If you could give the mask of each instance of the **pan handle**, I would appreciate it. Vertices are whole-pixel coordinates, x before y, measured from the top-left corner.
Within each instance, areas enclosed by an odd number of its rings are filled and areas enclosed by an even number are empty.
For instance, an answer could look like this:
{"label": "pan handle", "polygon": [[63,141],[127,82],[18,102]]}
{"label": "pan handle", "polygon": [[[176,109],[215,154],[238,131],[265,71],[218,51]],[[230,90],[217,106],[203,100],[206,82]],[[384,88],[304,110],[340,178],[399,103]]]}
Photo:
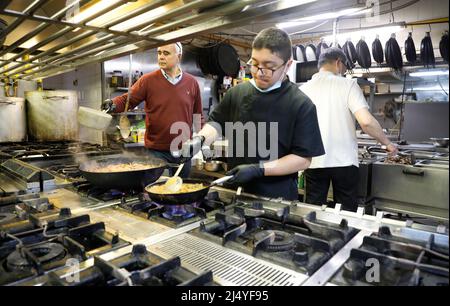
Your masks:
{"label": "pan handle", "polygon": [[229,180],[234,176],[232,175],[228,176],[225,176],[216,180],[213,181],[210,185],[210,187],[213,186],[224,183],[225,182]]}

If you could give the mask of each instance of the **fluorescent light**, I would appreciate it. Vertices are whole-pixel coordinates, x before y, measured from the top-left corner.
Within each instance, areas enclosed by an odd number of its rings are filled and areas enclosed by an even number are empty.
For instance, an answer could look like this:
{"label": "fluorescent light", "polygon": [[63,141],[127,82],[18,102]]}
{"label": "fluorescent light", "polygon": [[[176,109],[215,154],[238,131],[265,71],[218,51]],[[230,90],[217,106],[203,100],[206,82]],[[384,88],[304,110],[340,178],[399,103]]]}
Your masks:
{"label": "fluorescent light", "polygon": [[291,21],[289,22],[285,22],[276,24],[276,27],[284,29],[287,28],[303,25],[313,23],[316,21]]}
{"label": "fluorescent light", "polygon": [[279,28],[286,28],[298,26],[312,23],[316,21],[331,19],[335,19],[344,16],[352,16],[366,13],[372,10],[372,8],[366,8],[368,9],[360,8],[351,8],[343,10],[337,12],[333,12],[325,13],[307,17],[304,17],[297,19],[277,24],[276,26]]}
{"label": "fluorescent light", "polygon": [[409,74],[412,77],[419,77],[436,76],[448,76],[449,72],[448,70],[444,71],[440,70],[437,70],[433,71],[421,71],[413,72]]}
{"label": "fluorescent light", "polygon": [[[412,87],[412,90],[415,91],[440,91],[443,89],[439,86],[431,86],[429,87]],[[443,87],[443,88],[448,90],[448,87]]]}
{"label": "fluorescent light", "polygon": [[73,17],[73,23],[79,23],[92,16],[98,12],[111,6],[120,1],[121,0],[101,0],[101,1],[94,4]]}
{"label": "fluorescent light", "polygon": [[139,25],[147,22],[152,19],[161,15],[168,11],[168,8],[165,6],[161,6],[148,12],[142,14],[123,22],[111,27],[111,30],[124,31],[126,31]]}
{"label": "fluorescent light", "polygon": [[364,9],[360,8],[349,8],[351,9],[347,9],[336,12],[325,13],[307,17],[299,18],[301,19],[297,19],[294,21],[317,21],[329,19],[335,19],[342,16],[352,15],[356,15],[362,13]]}

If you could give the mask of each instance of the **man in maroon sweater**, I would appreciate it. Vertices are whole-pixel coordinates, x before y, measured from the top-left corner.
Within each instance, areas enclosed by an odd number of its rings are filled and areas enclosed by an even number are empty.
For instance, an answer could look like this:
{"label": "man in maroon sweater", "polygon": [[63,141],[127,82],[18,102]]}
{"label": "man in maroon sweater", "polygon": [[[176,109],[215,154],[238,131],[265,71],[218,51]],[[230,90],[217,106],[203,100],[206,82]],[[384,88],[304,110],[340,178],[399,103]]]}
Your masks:
{"label": "man in maroon sweater", "polygon": [[[145,146],[152,155],[172,163],[178,163],[183,161],[171,155],[171,151],[181,148],[181,143],[192,137],[192,125],[198,132],[204,123],[200,90],[197,82],[193,76],[181,70],[180,63],[182,52],[182,47],[180,43],[175,43],[157,48],[159,70],[143,75],[132,87],[129,103],[130,110],[145,100],[146,123]],[[125,111],[127,93],[105,102],[102,108],[116,113]],[[188,177],[190,168],[186,165],[181,173],[180,177]],[[198,114],[195,121],[194,114]]]}

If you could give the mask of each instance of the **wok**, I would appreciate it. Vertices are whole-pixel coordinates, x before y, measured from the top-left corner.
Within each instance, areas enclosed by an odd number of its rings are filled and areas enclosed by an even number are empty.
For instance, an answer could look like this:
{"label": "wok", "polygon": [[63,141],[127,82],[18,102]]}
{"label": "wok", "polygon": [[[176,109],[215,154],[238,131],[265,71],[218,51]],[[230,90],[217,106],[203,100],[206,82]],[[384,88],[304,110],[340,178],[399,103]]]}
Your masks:
{"label": "wok", "polygon": [[151,186],[164,185],[167,179],[163,179],[153,183],[145,187],[145,190],[153,201],[159,204],[172,205],[178,205],[191,204],[201,200],[207,195],[209,190],[212,186],[220,184],[232,178],[234,176],[225,176],[210,183],[209,181],[197,179],[183,179],[183,183],[197,184],[199,183],[203,184],[204,188],[191,192],[182,193],[164,194],[154,193],[150,191]]}
{"label": "wok", "polygon": [[[160,159],[154,158],[139,157],[135,158],[127,157],[118,157],[114,158],[104,158],[91,160],[81,163],[79,169],[83,176],[91,183],[96,186],[109,189],[113,188],[124,189],[143,189],[146,185],[155,181],[160,177],[165,169],[169,167],[175,167],[179,165],[168,164],[166,161]],[[147,169],[116,172],[95,172],[90,170],[94,166],[106,166],[125,163],[132,163],[130,162],[145,163],[155,165],[155,167]]]}

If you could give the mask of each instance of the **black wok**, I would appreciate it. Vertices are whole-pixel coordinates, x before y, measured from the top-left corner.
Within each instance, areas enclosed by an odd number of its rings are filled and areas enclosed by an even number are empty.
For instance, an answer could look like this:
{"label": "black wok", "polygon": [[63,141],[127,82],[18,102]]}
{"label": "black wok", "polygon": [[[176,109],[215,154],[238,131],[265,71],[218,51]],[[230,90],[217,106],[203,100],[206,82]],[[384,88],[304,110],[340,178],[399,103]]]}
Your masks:
{"label": "black wok", "polygon": [[[109,189],[113,188],[124,189],[142,189],[147,185],[157,180],[162,174],[165,169],[169,167],[178,166],[169,164],[163,160],[154,158],[150,158],[140,157],[136,158],[120,157],[115,158],[109,158],[107,159],[103,158],[91,160],[80,164],[80,171],[85,178],[91,183],[96,186]],[[130,163],[132,162],[145,163],[155,165],[155,167],[142,170],[138,170],[115,172],[95,172],[90,170],[94,166],[105,166],[126,163]]]}
{"label": "black wok", "polygon": [[145,190],[153,201],[159,204],[172,205],[178,205],[191,204],[201,200],[207,195],[209,190],[212,186],[220,184],[232,178],[232,176],[226,176],[212,182],[204,180],[196,179],[183,179],[183,183],[197,184],[199,183],[203,184],[204,188],[191,192],[182,193],[164,194],[154,193],[150,191],[150,188],[157,185],[164,185],[167,179],[162,179],[149,185],[145,187]]}

